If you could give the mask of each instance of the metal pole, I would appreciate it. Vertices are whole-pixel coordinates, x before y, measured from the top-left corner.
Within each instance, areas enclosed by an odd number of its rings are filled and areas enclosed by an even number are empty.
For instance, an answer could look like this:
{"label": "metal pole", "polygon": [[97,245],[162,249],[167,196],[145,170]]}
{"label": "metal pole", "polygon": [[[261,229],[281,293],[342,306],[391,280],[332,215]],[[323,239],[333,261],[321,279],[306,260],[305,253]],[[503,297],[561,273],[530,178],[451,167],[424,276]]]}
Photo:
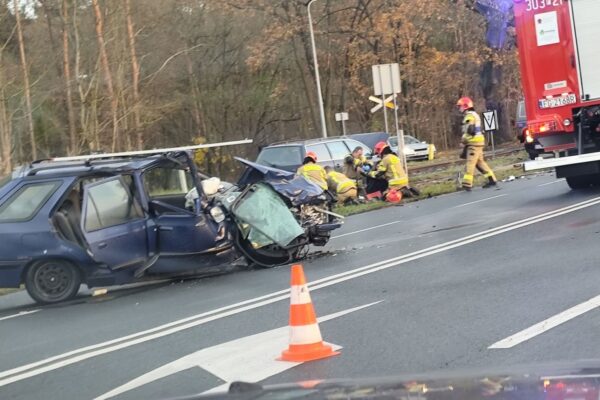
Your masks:
{"label": "metal pole", "polygon": [[383,82],[381,72],[381,66],[379,65],[377,66],[378,70],[378,74],[380,83],[381,92],[382,104],[382,108],[384,116],[385,129],[385,133],[389,133],[388,122],[386,107],[385,94],[383,88]]}
{"label": "metal pole", "polygon": [[320,81],[319,67],[318,64],[316,47],[313,26],[312,18],[310,8],[313,3],[318,0],[311,0],[307,6],[309,23],[309,27],[313,57],[316,84],[317,88],[317,99],[318,97],[321,124],[322,136],[327,139],[327,129],[325,117],[324,105]]}
{"label": "metal pole", "polygon": [[398,142],[398,147],[400,155],[403,165],[405,171],[408,175],[407,163],[406,156],[404,150],[404,131],[399,129],[398,110],[395,86],[394,84],[392,68],[389,68],[390,76],[390,81],[392,85],[392,92],[394,108],[394,114],[396,134]]}
{"label": "metal pole", "polygon": [[495,158],[495,151],[494,136],[495,131],[491,131],[490,134],[491,138],[492,150],[492,158]]}
{"label": "metal pole", "polygon": [[343,136],[346,136],[346,130],[345,119],[342,118],[342,130]]}

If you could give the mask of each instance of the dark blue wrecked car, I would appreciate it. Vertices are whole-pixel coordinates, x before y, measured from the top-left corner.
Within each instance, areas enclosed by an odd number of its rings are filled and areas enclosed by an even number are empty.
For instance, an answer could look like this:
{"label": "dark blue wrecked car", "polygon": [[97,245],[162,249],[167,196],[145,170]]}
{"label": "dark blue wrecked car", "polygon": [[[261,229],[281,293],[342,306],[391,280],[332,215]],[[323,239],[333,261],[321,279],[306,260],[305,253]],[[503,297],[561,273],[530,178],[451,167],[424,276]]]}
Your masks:
{"label": "dark blue wrecked car", "polygon": [[193,276],[208,273],[222,266],[241,263],[268,267],[287,263],[302,255],[309,245],[325,245],[331,231],[341,226],[327,209],[328,195],[308,181],[278,170],[257,166],[242,159],[248,168],[237,185],[222,183],[199,172],[192,160],[191,153],[180,151],[140,157],[97,157],[74,161],[41,161],[22,168],[0,182],[0,287],[18,287],[23,284],[32,298],[41,303],[55,303],[75,297],[82,283],[90,287],[117,285],[159,277]]}

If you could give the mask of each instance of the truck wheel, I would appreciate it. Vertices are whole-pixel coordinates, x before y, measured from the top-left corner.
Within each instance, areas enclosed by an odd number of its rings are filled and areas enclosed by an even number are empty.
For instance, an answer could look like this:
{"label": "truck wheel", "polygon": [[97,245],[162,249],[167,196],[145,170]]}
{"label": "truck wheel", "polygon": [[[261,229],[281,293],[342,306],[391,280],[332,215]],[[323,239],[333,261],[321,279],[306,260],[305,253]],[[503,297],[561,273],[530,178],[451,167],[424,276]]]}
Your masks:
{"label": "truck wheel", "polygon": [[577,190],[589,188],[592,185],[593,181],[593,177],[587,176],[576,176],[574,177],[567,177],[566,179],[567,183],[572,190]]}
{"label": "truck wheel", "polygon": [[71,299],[77,294],[81,283],[81,275],[78,269],[72,264],[66,261],[60,260],[46,260],[35,264],[29,268],[26,274],[25,281],[26,289],[31,297],[38,303],[47,304],[57,303]]}

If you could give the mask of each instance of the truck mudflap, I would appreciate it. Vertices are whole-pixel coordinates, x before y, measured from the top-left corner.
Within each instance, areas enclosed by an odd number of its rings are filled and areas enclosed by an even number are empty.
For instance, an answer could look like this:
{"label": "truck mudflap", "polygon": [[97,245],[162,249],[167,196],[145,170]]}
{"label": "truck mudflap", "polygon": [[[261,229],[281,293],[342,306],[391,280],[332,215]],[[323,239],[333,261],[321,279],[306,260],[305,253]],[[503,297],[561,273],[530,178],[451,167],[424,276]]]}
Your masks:
{"label": "truck mudflap", "polygon": [[563,157],[528,161],[523,163],[523,170],[526,172],[554,168],[558,168],[568,166],[573,166],[581,164],[596,162],[600,161],[600,152],[596,152],[592,153],[589,153],[578,155]]}

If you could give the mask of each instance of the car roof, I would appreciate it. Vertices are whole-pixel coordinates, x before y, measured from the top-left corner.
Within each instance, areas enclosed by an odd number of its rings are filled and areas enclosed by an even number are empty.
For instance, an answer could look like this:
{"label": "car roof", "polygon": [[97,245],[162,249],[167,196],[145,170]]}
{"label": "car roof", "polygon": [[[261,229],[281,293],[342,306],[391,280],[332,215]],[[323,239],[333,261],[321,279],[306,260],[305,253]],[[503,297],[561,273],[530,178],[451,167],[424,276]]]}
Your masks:
{"label": "car roof", "polygon": [[277,142],[264,147],[267,148],[276,147],[297,146],[301,146],[319,143],[324,143],[342,140],[345,139],[350,139],[349,137],[335,136],[337,137],[319,138],[301,140],[295,139],[287,141]]}
{"label": "car roof", "polygon": [[292,146],[302,146],[321,143],[325,143],[338,141],[343,140],[351,140],[361,142],[360,137],[366,136],[377,135],[388,135],[381,132],[374,132],[372,133],[360,133],[343,136],[333,136],[325,138],[299,139],[294,139],[286,141],[276,142],[264,147],[263,149],[270,148]]}
{"label": "car roof", "polygon": [[17,178],[29,176],[36,176],[46,178],[50,176],[63,176],[92,174],[96,172],[128,172],[147,168],[165,159],[163,155],[154,155],[141,158],[124,158],[77,161],[59,161],[45,160],[34,162],[15,171],[12,177]]}

